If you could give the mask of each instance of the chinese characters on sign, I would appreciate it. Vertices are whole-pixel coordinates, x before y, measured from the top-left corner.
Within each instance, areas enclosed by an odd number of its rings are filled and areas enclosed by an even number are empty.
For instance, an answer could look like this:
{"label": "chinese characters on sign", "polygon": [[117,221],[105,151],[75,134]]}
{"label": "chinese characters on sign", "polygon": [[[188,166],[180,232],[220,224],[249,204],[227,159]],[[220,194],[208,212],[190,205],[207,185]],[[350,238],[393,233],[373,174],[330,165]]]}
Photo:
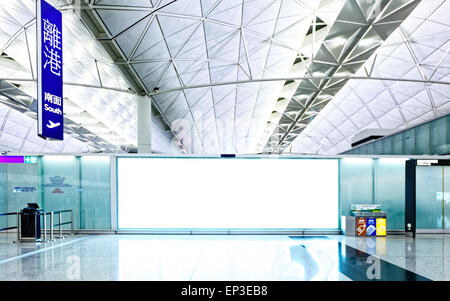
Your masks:
{"label": "chinese characters on sign", "polygon": [[62,29],[62,14],[56,9],[43,0],[37,0],[38,48],[38,135],[46,139],[50,139],[63,140],[63,123],[64,119],[63,114],[63,74]]}
{"label": "chinese characters on sign", "polygon": [[48,66],[53,74],[57,76],[61,76],[62,61],[61,54],[62,49],[61,48],[61,33],[55,24],[53,24],[46,19],[43,19],[43,35],[44,43],[45,51],[44,49],[45,61],[44,68],[45,70]]}

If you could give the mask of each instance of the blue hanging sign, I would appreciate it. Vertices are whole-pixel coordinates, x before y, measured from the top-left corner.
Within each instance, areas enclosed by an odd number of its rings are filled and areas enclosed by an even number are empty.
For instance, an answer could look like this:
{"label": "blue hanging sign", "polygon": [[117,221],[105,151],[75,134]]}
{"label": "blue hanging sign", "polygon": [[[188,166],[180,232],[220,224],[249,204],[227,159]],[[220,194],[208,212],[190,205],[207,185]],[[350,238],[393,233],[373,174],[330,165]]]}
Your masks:
{"label": "blue hanging sign", "polygon": [[38,84],[38,135],[45,139],[63,140],[64,133],[63,100],[63,69],[62,36],[62,14],[55,8],[43,0],[37,0],[37,48],[38,76],[37,80]]}

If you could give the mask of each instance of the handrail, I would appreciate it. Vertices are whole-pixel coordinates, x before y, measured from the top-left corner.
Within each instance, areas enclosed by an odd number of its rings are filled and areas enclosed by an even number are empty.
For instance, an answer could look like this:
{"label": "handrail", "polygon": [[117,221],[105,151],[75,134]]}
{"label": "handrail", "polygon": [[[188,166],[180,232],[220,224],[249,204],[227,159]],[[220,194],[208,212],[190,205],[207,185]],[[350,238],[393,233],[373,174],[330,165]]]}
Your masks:
{"label": "handrail", "polygon": [[9,213],[0,213],[0,216],[6,216],[13,215],[17,215],[17,212],[11,212]]}
{"label": "handrail", "polygon": [[67,209],[69,210],[65,210],[53,211],[55,215],[56,214],[68,212],[74,211],[71,209]]}
{"label": "handrail", "polygon": [[[73,210],[69,209],[68,210],[48,211],[50,212],[43,211],[39,211],[35,214],[38,215],[43,216],[43,224],[44,228],[43,229],[44,237],[43,241],[46,242],[47,240],[47,223],[46,216],[50,214],[50,240],[54,240],[54,226],[59,227],[59,234],[58,238],[63,238],[62,234],[62,230],[61,226],[71,224],[71,233],[73,233]],[[12,227],[0,228],[0,232],[8,230],[17,229],[17,242],[21,242],[20,216],[21,212],[10,212],[6,213],[0,213],[0,216],[8,216],[17,215],[17,225]],[[62,223],[62,214],[70,212],[70,221]],[[56,225],[54,222],[54,216],[56,213],[58,216],[58,222]]]}
{"label": "handrail", "polygon": [[[46,215],[50,215],[50,240],[53,241],[54,239],[54,226],[58,226],[59,228],[59,236],[56,238],[63,238],[62,231],[62,227],[60,226],[64,225],[71,224],[71,233],[73,233],[73,210],[69,209],[67,210],[63,210],[47,212],[44,211],[39,213],[40,214],[44,216],[44,230],[43,228],[44,236],[44,241],[47,241],[47,236]],[[66,212],[70,212],[70,221],[62,223],[62,213],[68,213]],[[57,214],[58,216],[58,222],[56,225],[54,222],[54,215]]]}
{"label": "handrail", "polygon": [[0,231],[3,231],[15,229],[18,227],[16,226],[12,227],[0,228]]}
{"label": "handrail", "polygon": [[52,212],[55,214],[57,214],[69,212],[74,211],[71,209],[67,209],[69,210],[65,210],[51,211],[44,211],[44,210],[37,213],[39,215],[43,215],[44,213],[46,214],[50,214]]}

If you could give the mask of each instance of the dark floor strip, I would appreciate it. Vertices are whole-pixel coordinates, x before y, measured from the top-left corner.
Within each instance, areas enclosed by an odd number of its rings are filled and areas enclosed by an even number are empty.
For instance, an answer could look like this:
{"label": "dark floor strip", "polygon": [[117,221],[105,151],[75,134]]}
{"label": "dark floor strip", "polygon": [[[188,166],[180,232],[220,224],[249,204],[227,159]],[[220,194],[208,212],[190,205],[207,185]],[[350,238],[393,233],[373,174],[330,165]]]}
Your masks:
{"label": "dark floor strip", "polygon": [[[362,251],[346,245],[340,242],[336,242],[336,251],[338,255],[338,262],[339,272],[354,281],[430,281],[432,280],[405,269]],[[309,265],[314,266],[313,259],[308,257],[307,246],[300,246],[291,249],[293,258],[300,262],[307,261]],[[289,236],[290,239],[300,241],[329,240],[329,238],[325,236]]]}
{"label": "dark floor strip", "polygon": [[386,261],[362,251],[338,242],[339,268],[340,272],[352,280],[357,281],[431,281],[431,279],[424,277]]}

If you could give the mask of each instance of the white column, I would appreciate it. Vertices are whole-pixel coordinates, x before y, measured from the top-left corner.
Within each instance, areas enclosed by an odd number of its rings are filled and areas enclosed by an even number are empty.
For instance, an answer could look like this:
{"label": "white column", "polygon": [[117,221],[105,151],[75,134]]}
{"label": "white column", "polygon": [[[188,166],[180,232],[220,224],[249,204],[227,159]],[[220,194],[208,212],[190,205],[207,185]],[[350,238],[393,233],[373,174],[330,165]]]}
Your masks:
{"label": "white column", "polygon": [[151,130],[152,126],[151,111],[151,101],[150,97],[144,96],[146,97],[139,97],[137,109],[137,118],[138,124],[137,128],[138,134],[137,132],[138,144],[138,153],[147,153],[147,154],[151,153]]}

